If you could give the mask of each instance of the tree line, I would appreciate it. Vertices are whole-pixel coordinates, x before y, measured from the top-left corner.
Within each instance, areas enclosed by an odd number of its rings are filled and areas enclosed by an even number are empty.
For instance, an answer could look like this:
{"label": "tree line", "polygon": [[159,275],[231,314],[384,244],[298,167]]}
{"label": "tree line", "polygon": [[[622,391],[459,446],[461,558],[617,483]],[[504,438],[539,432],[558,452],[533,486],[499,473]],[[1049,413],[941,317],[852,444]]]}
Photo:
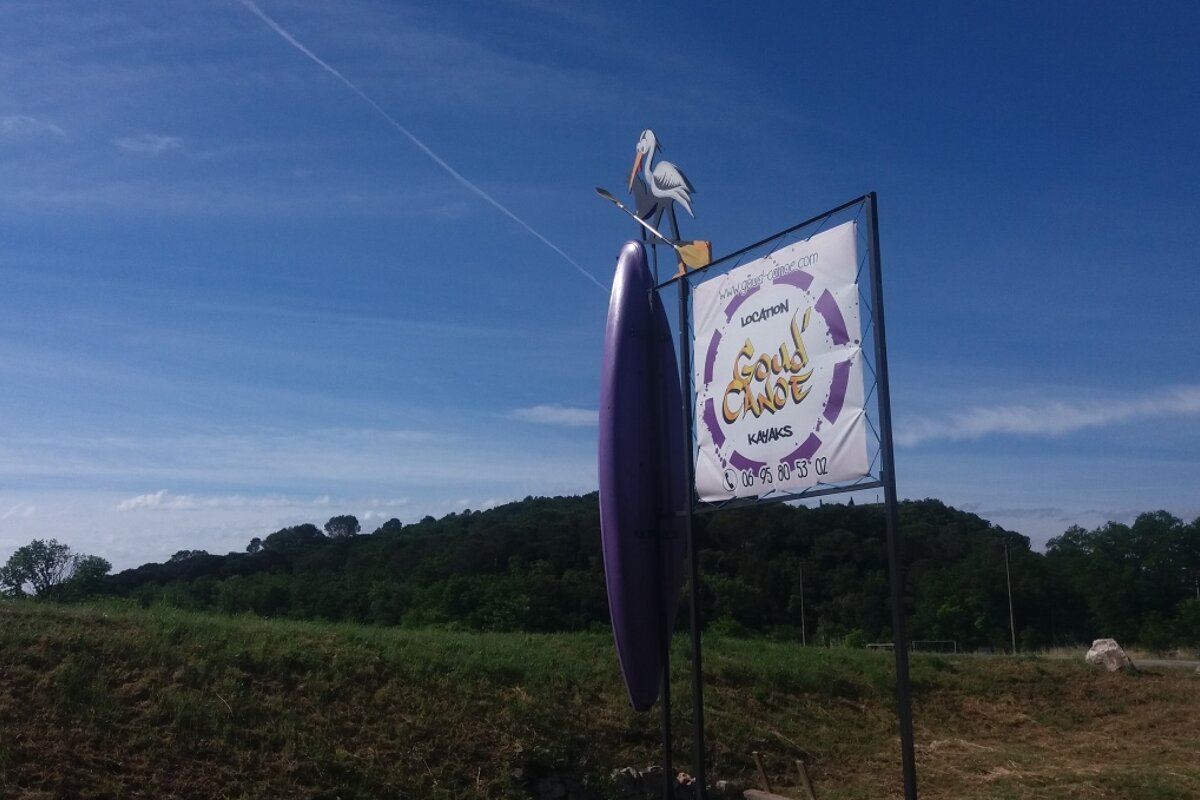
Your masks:
{"label": "tree line", "polygon": [[[217,555],[195,550],[178,551],[169,561],[108,575],[107,561],[68,555],[70,577],[50,584],[30,565],[47,554],[45,541],[22,548],[0,572],[0,585],[11,595],[27,592],[66,602],[91,595],[125,598],[144,606],[162,603],[189,609],[404,626],[455,626],[477,630],[563,631],[605,628],[608,623],[596,494],[580,497],[532,498],[485,511],[467,511],[405,525],[393,518],[368,535],[351,514],[332,518],[322,528],[307,523],[250,540],[245,552]],[[1008,649],[1014,637],[1020,649],[1086,642],[1103,635],[1154,649],[1200,646],[1200,520],[1187,523],[1163,511],[1141,514],[1132,524],[1110,523],[1090,531],[1075,526],[1049,542],[1045,554],[1031,550],[1028,538],[933,499],[900,504],[906,611],[911,639],[953,641],[961,648]],[[700,602],[707,627],[732,634],[763,635],[818,643],[888,641],[891,635],[884,516],[882,506],[828,504],[813,508],[778,505],[746,508],[697,517],[695,529],[701,571]],[[1012,628],[1008,589],[1011,578]]]}

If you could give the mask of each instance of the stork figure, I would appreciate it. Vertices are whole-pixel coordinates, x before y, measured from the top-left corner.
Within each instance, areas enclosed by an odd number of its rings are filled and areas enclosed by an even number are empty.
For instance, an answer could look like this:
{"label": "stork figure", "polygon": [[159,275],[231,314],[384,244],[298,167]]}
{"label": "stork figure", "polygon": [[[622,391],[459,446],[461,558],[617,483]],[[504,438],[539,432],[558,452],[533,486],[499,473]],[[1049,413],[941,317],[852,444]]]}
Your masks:
{"label": "stork figure", "polygon": [[[679,242],[680,236],[674,208],[675,203],[679,204],[693,217],[690,195],[695,189],[682,171],[672,162],[660,161],[652,166],[654,155],[661,148],[653,131],[647,129],[642,132],[636,148],[636,154],[629,180],[629,191],[634,194],[637,217],[647,221],[653,216],[652,226],[659,227],[664,212],[668,213],[675,241]],[[643,174],[638,175],[639,166]]]}

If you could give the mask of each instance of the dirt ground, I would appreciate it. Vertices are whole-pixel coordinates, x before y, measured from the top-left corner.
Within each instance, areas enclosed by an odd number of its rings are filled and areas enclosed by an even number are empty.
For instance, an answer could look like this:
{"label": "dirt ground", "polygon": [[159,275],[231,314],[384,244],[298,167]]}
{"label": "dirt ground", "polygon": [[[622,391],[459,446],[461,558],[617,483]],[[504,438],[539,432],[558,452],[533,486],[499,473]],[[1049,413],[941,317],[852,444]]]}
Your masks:
{"label": "dirt ground", "polygon": [[[1200,797],[1200,674],[1188,669],[1144,666],[1129,674],[1079,670],[1076,664],[1039,664],[1031,659],[1022,659],[1011,665],[999,664],[992,685],[977,689],[937,688],[921,694],[914,705],[915,748],[919,797],[924,800],[1045,799],[1195,800]],[[816,776],[821,800],[854,800],[903,796],[898,736],[889,751],[872,758],[868,770],[847,762]],[[807,796],[796,787],[787,787],[785,793],[798,798]]]}

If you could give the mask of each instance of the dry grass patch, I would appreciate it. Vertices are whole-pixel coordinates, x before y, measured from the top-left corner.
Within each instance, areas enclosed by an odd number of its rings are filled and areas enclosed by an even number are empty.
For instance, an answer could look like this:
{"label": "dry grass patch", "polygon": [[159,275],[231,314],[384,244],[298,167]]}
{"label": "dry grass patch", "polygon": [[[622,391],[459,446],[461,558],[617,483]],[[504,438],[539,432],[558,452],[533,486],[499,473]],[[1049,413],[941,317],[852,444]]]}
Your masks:
{"label": "dry grass patch", "polygon": [[[518,798],[546,774],[569,776],[578,797],[607,798],[612,768],[658,761],[658,716],[629,712],[608,635],[508,635],[299,623],[155,611],[73,608],[0,602],[0,798],[51,798]],[[1151,800],[1200,797],[1200,674],[1169,670],[1108,674],[1074,661],[917,655],[912,661],[920,793],[927,800],[989,798],[1112,798]],[[890,655],[711,637],[706,640],[706,707],[711,777],[755,782],[750,750],[761,750],[778,785],[794,782],[794,759],[804,758],[823,800],[864,800],[900,796],[899,748],[892,705],[893,675]],[[687,642],[675,642],[672,680],[677,763],[686,769],[691,759]]]}

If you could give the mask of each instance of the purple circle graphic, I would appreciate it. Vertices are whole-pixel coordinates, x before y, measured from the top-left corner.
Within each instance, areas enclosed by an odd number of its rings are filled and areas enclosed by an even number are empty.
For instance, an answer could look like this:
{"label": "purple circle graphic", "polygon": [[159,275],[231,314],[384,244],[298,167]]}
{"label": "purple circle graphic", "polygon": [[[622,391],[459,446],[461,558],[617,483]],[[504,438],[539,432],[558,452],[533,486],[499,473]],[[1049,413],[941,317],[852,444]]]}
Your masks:
{"label": "purple circle graphic", "polygon": [[[719,351],[740,308],[764,286],[786,286],[803,294],[793,295],[785,289],[781,297],[766,302],[773,307],[764,311],[779,313],[773,305],[778,301],[786,312],[785,298],[790,295],[801,309],[815,310],[825,326],[825,341],[835,347],[852,344],[851,332],[837,298],[829,289],[822,289],[813,274],[802,269],[793,269],[764,282],[760,282],[732,296],[721,310],[725,323],[713,330],[704,352],[702,372],[704,398],[699,421],[708,431],[716,457],[721,465],[757,474],[777,459],[773,456],[767,461],[758,460],[737,449],[742,438],[734,438],[725,428],[721,413],[715,409],[720,387],[713,388]],[[788,437],[797,445],[778,462],[790,465],[815,458],[824,444],[820,429],[823,424],[836,425],[846,405],[853,363],[852,357],[832,364],[831,370],[826,360],[818,372],[828,379],[828,391],[817,415],[798,428],[794,423]],[[740,426],[747,413],[743,408],[734,425]],[[763,312],[756,312],[747,318],[757,322]],[[808,330],[806,310],[804,330]],[[819,395],[810,398],[809,402],[817,401]],[[749,444],[753,447],[756,443],[753,436]],[[785,418],[774,424],[786,424]],[[768,418],[759,421],[766,424]],[[793,327],[797,318],[793,316]]]}

